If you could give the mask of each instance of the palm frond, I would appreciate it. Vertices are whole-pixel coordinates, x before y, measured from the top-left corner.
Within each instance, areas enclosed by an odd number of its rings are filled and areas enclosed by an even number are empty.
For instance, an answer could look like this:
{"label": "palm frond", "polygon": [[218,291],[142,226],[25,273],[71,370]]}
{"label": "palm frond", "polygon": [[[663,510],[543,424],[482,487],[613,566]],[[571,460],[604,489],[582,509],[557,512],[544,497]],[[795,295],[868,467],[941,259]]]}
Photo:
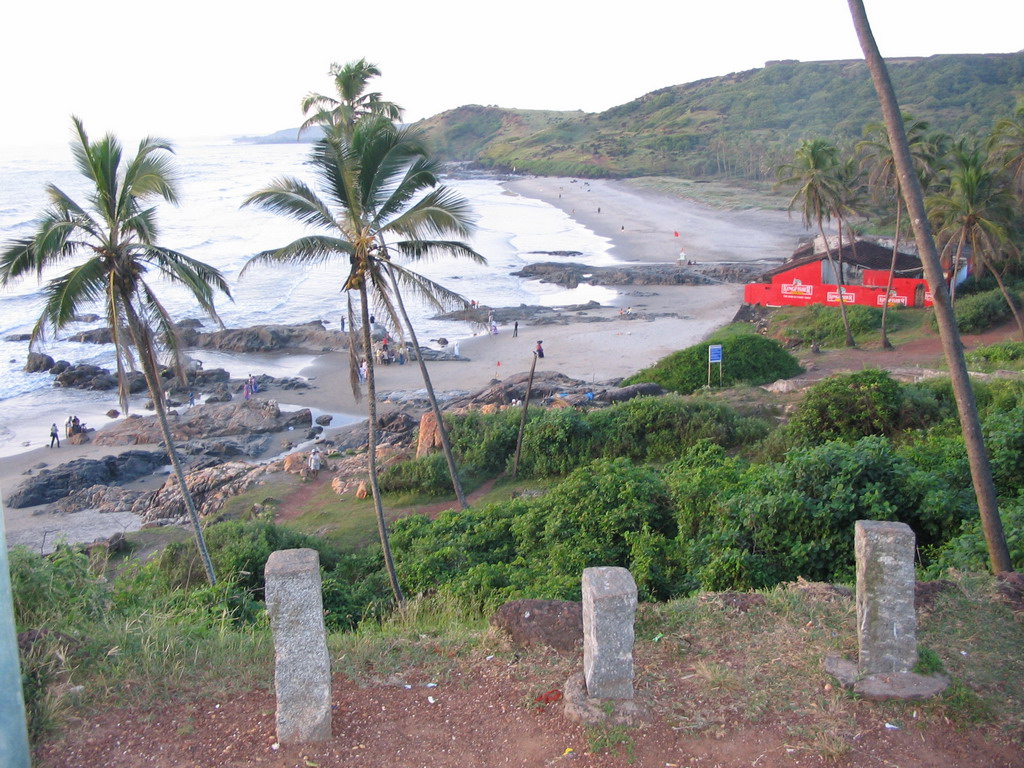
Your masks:
{"label": "palm frond", "polygon": [[288,177],[275,179],[270,186],[250,196],[242,203],[242,207],[254,206],[273,213],[287,216],[310,226],[329,228],[333,228],[336,224],[327,205],[322,201],[310,187],[300,180]]}
{"label": "palm frond", "polygon": [[350,242],[336,237],[318,236],[309,236],[298,239],[283,247],[264,251],[254,255],[247,260],[240,273],[241,278],[255,265],[282,264],[319,265],[327,262],[338,255],[354,255],[354,247]]}
{"label": "palm frond", "polygon": [[56,332],[64,328],[80,311],[82,307],[100,301],[105,295],[108,284],[106,267],[101,258],[94,257],[75,267],[65,274],[48,282],[43,289],[44,307],[39,320],[32,334],[31,343],[44,339],[48,326]]}
{"label": "palm frond", "polygon": [[386,267],[394,276],[399,287],[406,295],[409,291],[425,303],[441,312],[448,312],[467,308],[469,304],[468,300],[460,294],[411,270],[407,269],[391,261]]}

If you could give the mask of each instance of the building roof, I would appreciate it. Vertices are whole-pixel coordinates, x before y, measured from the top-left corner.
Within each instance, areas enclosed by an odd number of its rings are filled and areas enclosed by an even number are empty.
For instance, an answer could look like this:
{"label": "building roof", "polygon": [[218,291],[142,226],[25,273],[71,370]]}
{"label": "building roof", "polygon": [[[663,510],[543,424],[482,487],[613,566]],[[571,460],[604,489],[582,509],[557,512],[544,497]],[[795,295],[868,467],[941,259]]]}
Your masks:
{"label": "building roof", "polygon": [[[867,240],[859,240],[854,244],[844,242],[842,250],[842,260],[845,265],[861,269],[880,270],[889,270],[892,260],[892,249]],[[788,271],[796,267],[826,259],[827,255],[824,249],[816,250],[815,245],[820,245],[820,238],[797,249],[792,258],[783,264],[765,273],[764,278],[770,278]],[[923,268],[919,257],[897,251],[896,266],[896,274],[901,277],[923,278]],[[833,249],[832,257],[838,262],[840,255],[837,250]]]}

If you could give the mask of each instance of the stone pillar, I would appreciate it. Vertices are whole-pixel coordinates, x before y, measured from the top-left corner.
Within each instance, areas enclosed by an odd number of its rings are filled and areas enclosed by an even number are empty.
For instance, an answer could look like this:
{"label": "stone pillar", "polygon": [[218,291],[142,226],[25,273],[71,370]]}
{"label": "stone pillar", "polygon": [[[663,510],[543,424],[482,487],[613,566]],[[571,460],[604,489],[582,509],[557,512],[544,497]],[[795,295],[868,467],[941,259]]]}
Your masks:
{"label": "stone pillar", "polygon": [[914,554],[916,537],[908,525],[899,522],[859,521],[855,525],[856,593],[859,651],[858,672],[863,676],[909,672],[917,661]]}
{"label": "stone pillar", "polygon": [[331,671],[324,624],[318,554],[314,549],[294,549],[272,552],[265,567],[265,598],[275,644],[275,684],[277,700],[277,738],[281,744],[328,740],[332,737],[331,716]]}
{"label": "stone pillar", "polygon": [[617,567],[596,567],[584,569],[582,580],[582,602],[584,637],[584,676],[588,697],[595,698],[633,699],[633,666],[634,622],[637,604],[637,587],[628,569]]}

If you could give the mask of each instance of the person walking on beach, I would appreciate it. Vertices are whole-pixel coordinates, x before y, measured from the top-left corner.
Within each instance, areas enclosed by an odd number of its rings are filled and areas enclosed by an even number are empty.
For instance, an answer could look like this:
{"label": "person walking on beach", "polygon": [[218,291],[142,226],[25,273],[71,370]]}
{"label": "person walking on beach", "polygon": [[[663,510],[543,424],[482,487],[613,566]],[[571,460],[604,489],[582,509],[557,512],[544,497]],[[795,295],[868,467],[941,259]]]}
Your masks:
{"label": "person walking on beach", "polygon": [[310,477],[315,480],[317,478],[322,465],[322,457],[318,448],[314,446],[308,458],[308,466],[310,473]]}
{"label": "person walking on beach", "polygon": [[517,338],[518,336],[518,320],[516,320],[515,322],[514,320],[513,335],[512,333],[513,338]]}
{"label": "person walking on beach", "polygon": [[57,448],[60,448],[59,430],[56,423],[52,423],[50,430],[50,443],[49,447],[52,449],[54,446],[55,441]]}
{"label": "person walking on beach", "polygon": [[535,353],[538,358],[544,358],[544,350],[542,346],[543,341],[539,340],[536,347]]}

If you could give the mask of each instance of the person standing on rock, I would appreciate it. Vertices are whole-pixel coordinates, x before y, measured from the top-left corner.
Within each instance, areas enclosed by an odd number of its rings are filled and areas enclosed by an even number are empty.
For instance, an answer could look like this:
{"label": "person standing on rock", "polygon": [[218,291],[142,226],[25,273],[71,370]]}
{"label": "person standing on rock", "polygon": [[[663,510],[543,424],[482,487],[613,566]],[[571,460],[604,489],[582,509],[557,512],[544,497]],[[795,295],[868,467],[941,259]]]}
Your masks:
{"label": "person standing on rock", "polygon": [[60,448],[59,430],[56,423],[52,423],[50,430],[50,443],[49,447],[52,449],[54,446],[54,442],[56,442],[56,447]]}

